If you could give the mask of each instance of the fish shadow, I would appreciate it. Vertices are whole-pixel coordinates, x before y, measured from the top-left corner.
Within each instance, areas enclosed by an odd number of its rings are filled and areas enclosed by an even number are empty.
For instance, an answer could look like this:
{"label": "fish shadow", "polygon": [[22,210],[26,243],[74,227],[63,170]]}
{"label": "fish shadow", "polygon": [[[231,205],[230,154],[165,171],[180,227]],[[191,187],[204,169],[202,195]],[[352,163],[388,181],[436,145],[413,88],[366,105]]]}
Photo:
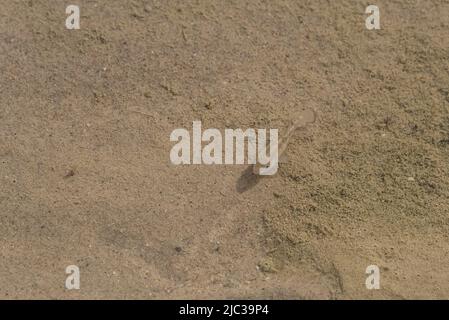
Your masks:
{"label": "fish shadow", "polygon": [[255,186],[257,185],[261,178],[259,175],[254,174],[252,170],[252,166],[249,166],[243,171],[236,184],[236,189],[238,193],[243,193],[249,190]]}

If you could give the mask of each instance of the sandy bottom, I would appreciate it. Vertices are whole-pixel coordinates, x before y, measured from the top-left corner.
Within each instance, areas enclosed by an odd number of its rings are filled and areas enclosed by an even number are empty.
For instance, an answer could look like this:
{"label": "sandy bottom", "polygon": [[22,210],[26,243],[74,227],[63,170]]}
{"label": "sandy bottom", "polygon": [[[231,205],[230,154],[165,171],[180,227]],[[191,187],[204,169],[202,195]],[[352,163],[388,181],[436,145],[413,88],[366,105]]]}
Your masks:
{"label": "sandy bottom", "polygon": [[[66,30],[64,0],[7,0],[1,4],[0,23],[0,298],[167,298],[261,298],[290,299],[449,298],[449,2],[444,0],[376,0],[381,12],[381,30],[368,31],[365,27],[367,1],[286,0],[282,1],[200,1],[76,0],[81,9],[81,30]],[[192,121],[201,120],[204,128],[278,128],[282,131],[301,111],[314,108],[318,121],[295,134],[288,148],[289,159],[274,177],[256,179],[247,165],[211,166],[175,166],[170,163],[170,133],[177,128],[192,129]],[[67,265],[80,266],[81,290],[65,290]],[[380,290],[365,289],[367,265],[380,266]]]}

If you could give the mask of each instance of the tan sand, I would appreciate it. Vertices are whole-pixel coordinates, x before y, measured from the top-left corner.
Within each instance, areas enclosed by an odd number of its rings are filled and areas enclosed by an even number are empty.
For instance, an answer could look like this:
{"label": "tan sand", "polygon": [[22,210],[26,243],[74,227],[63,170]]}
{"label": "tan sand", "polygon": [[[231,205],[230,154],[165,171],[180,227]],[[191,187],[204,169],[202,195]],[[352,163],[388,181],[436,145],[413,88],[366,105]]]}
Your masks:
{"label": "tan sand", "polygon": [[[365,27],[367,1],[284,0],[266,1],[198,1],[76,0],[81,8],[81,30],[65,30],[65,1],[48,0],[2,0],[0,20],[0,298],[168,298],[317,298],[321,299],[384,298],[449,298],[449,2],[444,0],[375,0],[381,11],[381,30],[368,31]],[[210,128],[281,128],[298,113],[309,108],[317,110],[317,122],[296,133],[288,145],[289,162],[281,165],[275,178],[256,179],[248,166],[173,166],[169,160],[171,130],[190,127],[195,119]],[[74,264],[81,268],[81,290],[65,290],[65,267]],[[381,290],[367,290],[365,268],[372,264],[380,266]]]}

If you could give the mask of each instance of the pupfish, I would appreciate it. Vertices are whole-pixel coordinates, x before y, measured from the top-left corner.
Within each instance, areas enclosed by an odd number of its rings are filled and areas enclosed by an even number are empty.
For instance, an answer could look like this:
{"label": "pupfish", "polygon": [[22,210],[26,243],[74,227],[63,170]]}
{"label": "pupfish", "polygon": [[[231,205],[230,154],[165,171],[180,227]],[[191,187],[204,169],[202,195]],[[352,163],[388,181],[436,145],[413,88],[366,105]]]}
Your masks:
{"label": "pupfish", "polygon": [[259,163],[253,164],[253,173],[257,175],[272,175],[276,173],[278,166],[278,162],[285,162],[286,156],[286,151],[289,143],[292,137],[297,129],[305,127],[309,124],[314,123],[316,119],[316,115],[315,111],[311,109],[304,112],[300,115],[298,119],[293,122],[287,129],[286,134],[278,140],[277,149],[275,145],[275,150],[269,153],[272,159],[268,163],[273,164],[268,167],[263,165]]}

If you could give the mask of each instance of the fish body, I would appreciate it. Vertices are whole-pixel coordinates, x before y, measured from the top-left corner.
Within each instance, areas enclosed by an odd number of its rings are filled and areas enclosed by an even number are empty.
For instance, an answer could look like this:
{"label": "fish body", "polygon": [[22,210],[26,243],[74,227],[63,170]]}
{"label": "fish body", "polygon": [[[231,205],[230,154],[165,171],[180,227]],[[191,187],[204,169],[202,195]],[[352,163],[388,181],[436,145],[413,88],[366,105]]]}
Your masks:
{"label": "fish body", "polygon": [[[288,145],[292,137],[298,128],[302,128],[310,124],[315,122],[316,118],[316,114],[314,110],[309,110],[301,115],[298,120],[294,121],[292,125],[289,126],[285,135],[279,139],[276,150],[270,155],[278,161],[274,161],[277,171],[277,166],[278,162],[283,162],[283,158],[285,158]],[[274,174],[269,172],[270,168],[267,168],[259,163],[256,163],[253,167],[253,173],[257,175],[269,175]],[[273,159],[270,159],[269,163],[273,163]]]}

